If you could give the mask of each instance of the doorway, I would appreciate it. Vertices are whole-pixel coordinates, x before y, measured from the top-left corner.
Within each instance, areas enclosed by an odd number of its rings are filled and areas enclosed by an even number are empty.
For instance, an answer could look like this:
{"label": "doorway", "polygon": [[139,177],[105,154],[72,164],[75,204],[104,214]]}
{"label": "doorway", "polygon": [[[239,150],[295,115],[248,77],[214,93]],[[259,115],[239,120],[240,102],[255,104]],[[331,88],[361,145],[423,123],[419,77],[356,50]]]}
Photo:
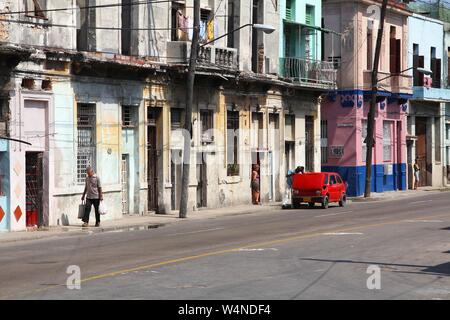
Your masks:
{"label": "doorway", "polygon": [[27,227],[41,227],[45,225],[44,220],[44,184],[43,159],[44,155],[43,152],[26,152],[25,158],[26,164],[26,223]]}
{"label": "doorway", "polygon": [[308,172],[314,172],[314,117],[312,116],[306,116],[305,119],[305,170]]}
{"label": "doorway", "polygon": [[157,125],[159,118],[160,113],[160,109],[156,108],[149,108],[147,118],[147,160],[148,174],[147,178],[148,186],[148,210],[158,212],[158,169],[157,132]]}
{"label": "doorway", "polygon": [[127,215],[130,213],[129,208],[129,155],[125,154],[123,156],[122,154],[121,169],[121,182],[122,204],[122,213],[123,215]]}
{"label": "doorway", "polygon": [[207,187],[208,183],[207,178],[207,162],[206,158],[208,153],[198,152],[197,155],[196,173],[198,182],[197,187],[197,208],[207,208]]}
{"label": "doorway", "polygon": [[427,155],[427,151],[428,147],[427,142],[427,118],[423,117],[416,117],[416,124],[415,122],[417,139],[416,146],[416,156],[417,162],[420,168],[420,178],[419,187],[428,186],[428,170],[432,167],[428,164]]}

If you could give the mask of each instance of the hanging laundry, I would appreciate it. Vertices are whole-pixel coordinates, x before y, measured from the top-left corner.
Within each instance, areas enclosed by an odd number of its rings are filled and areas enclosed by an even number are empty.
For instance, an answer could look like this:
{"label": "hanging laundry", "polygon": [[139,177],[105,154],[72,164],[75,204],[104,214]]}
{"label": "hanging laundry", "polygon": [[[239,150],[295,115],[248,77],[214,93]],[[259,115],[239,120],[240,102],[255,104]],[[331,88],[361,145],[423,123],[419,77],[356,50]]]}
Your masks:
{"label": "hanging laundry", "polygon": [[183,15],[179,10],[178,12],[178,17],[177,15],[178,20],[177,22],[179,30],[185,33],[188,33],[188,29],[189,27],[188,22],[188,18]]}
{"label": "hanging laundry", "polygon": [[207,40],[210,41],[214,39],[215,37],[214,28],[215,30],[215,24],[214,20],[210,20],[207,25]]}
{"label": "hanging laundry", "polygon": [[206,30],[206,23],[205,21],[201,21],[200,24],[200,40],[204,41],[204,40],[208,39],[205,37],[207,37]]}

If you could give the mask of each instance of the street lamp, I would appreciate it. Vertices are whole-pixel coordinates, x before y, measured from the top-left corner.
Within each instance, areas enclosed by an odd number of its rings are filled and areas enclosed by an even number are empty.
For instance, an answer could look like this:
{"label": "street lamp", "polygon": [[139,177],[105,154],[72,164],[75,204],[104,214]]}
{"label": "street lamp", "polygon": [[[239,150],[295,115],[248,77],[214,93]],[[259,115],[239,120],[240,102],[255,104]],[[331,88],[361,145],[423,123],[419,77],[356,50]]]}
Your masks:
{"label": "street lamp", "polygon": [[253,24],[249,23],[241,26],[240,27],[233,30],[214,39],[200,45],[200,47],[203,47],[212,43],[216,42],[216,41],[225,37],[246,27],[251,27],[256,30],[261,31],[267,34],[269,34],[273,33],[276,29],[276,28],[270,25],[262,24]]}
{"label": "street lamp", "polygon": [[[199,44],[200,9],[200,0],[194,0],[194,31],[191,46],[191,50],[186,85],[186,94],[185,129],[192,134],[192,126],[191,128],[195,77],[195,73],[199,49],[243,28],[250,26],[255,30],[258,30],[268,34],[272,33],[276,30],[273,26],[261,24],[246,24],[225,34],[203,44]],[[186,218],[188,209],[189,186],[190,168],[190,158],[191,150],[190,139],[185,139],[183,153],[183,167],[180,205],[179,216],[181,218]]]}
{"label": "street lamp", "polygon": [[412,70],[418,71],[420,73],[424,75],[432,75],[433,73],[432,71],[424,68],[418,67],[419,68],[411,67],[409,68],[408,68],[399,72],[399,73],[392,74],[388,76],[381,79],[378,79],[377,82],[378,83],[384,80],[388,79],[392,77],[397,76],[407,71]]}

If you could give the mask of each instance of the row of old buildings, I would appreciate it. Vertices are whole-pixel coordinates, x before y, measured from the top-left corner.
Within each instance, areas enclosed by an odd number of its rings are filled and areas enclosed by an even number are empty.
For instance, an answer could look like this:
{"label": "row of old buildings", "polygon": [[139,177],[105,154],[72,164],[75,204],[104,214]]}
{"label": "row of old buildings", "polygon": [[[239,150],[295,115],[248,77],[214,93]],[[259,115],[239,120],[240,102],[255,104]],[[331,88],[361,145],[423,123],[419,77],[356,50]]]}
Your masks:
{"label": "row of old buildings", "polygon": [[[201,41],[205,44],[219,37],[216,41],[200,47],[196,79],[191,134],[184,133],[185,86],[192,31],[193,1],[71,0],[0,0],[0,201],[0,231],[22,230],[31,225],[66,225],[76,223],[78,206],[84,187],[85,169],[90,164],[101,177],[109,212],[107,219],[117,219],[127,214],[168,213],[179,209],[184,139],[191,139],[189,209],[214,208],[251,203],[250,178],[252,164],[260,164],[262,201],[280,201],[284,194],[286,171],[300,165],[309,171],[330,170],[340,172],[349,184],[349,195],[362,195],[364,170],[364,139],[371,84],[370,76],[378,24],[373,8],[380,1],[305,0],[201,0]],[[404,190],[412,186],[411,164],[418,157],[423,169],[423,184],[438,186],[448,184],[450,117],[447,101],[447,71],[446,23],[415,13],[413,6],[393,1],[389,3],[381,59],[373,187],[374,191]],[[273,26],[275,31],[269,34],[251,26],[257,24]],[[434,71],[430,80],[418,71],[418,67]]]}

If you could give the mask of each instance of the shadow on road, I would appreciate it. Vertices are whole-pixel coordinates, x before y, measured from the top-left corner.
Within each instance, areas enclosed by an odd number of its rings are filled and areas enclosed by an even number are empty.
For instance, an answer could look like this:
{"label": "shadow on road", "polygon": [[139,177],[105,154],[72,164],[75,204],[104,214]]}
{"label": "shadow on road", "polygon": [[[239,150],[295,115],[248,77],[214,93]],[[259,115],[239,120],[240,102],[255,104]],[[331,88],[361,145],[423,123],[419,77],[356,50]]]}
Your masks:
{"label": "shadow on road", "polygon": [[307,258],[303,258],[299,260],[310,261],[323,262],[327,262],[335,264],[341,263],[342,264],[357,264],[374,265],[382,267],[394,267],[415,268],[423,270],[413,271],[391,270],[392,272],[401,273],[411,273],[427,275],[446,276],[450,276],[450,262],[445,263],[434,266],[419,265],[411,264],[406,264],[392,263],[373,261],[360,261],[341,259],[337,260],[329,259]]}

